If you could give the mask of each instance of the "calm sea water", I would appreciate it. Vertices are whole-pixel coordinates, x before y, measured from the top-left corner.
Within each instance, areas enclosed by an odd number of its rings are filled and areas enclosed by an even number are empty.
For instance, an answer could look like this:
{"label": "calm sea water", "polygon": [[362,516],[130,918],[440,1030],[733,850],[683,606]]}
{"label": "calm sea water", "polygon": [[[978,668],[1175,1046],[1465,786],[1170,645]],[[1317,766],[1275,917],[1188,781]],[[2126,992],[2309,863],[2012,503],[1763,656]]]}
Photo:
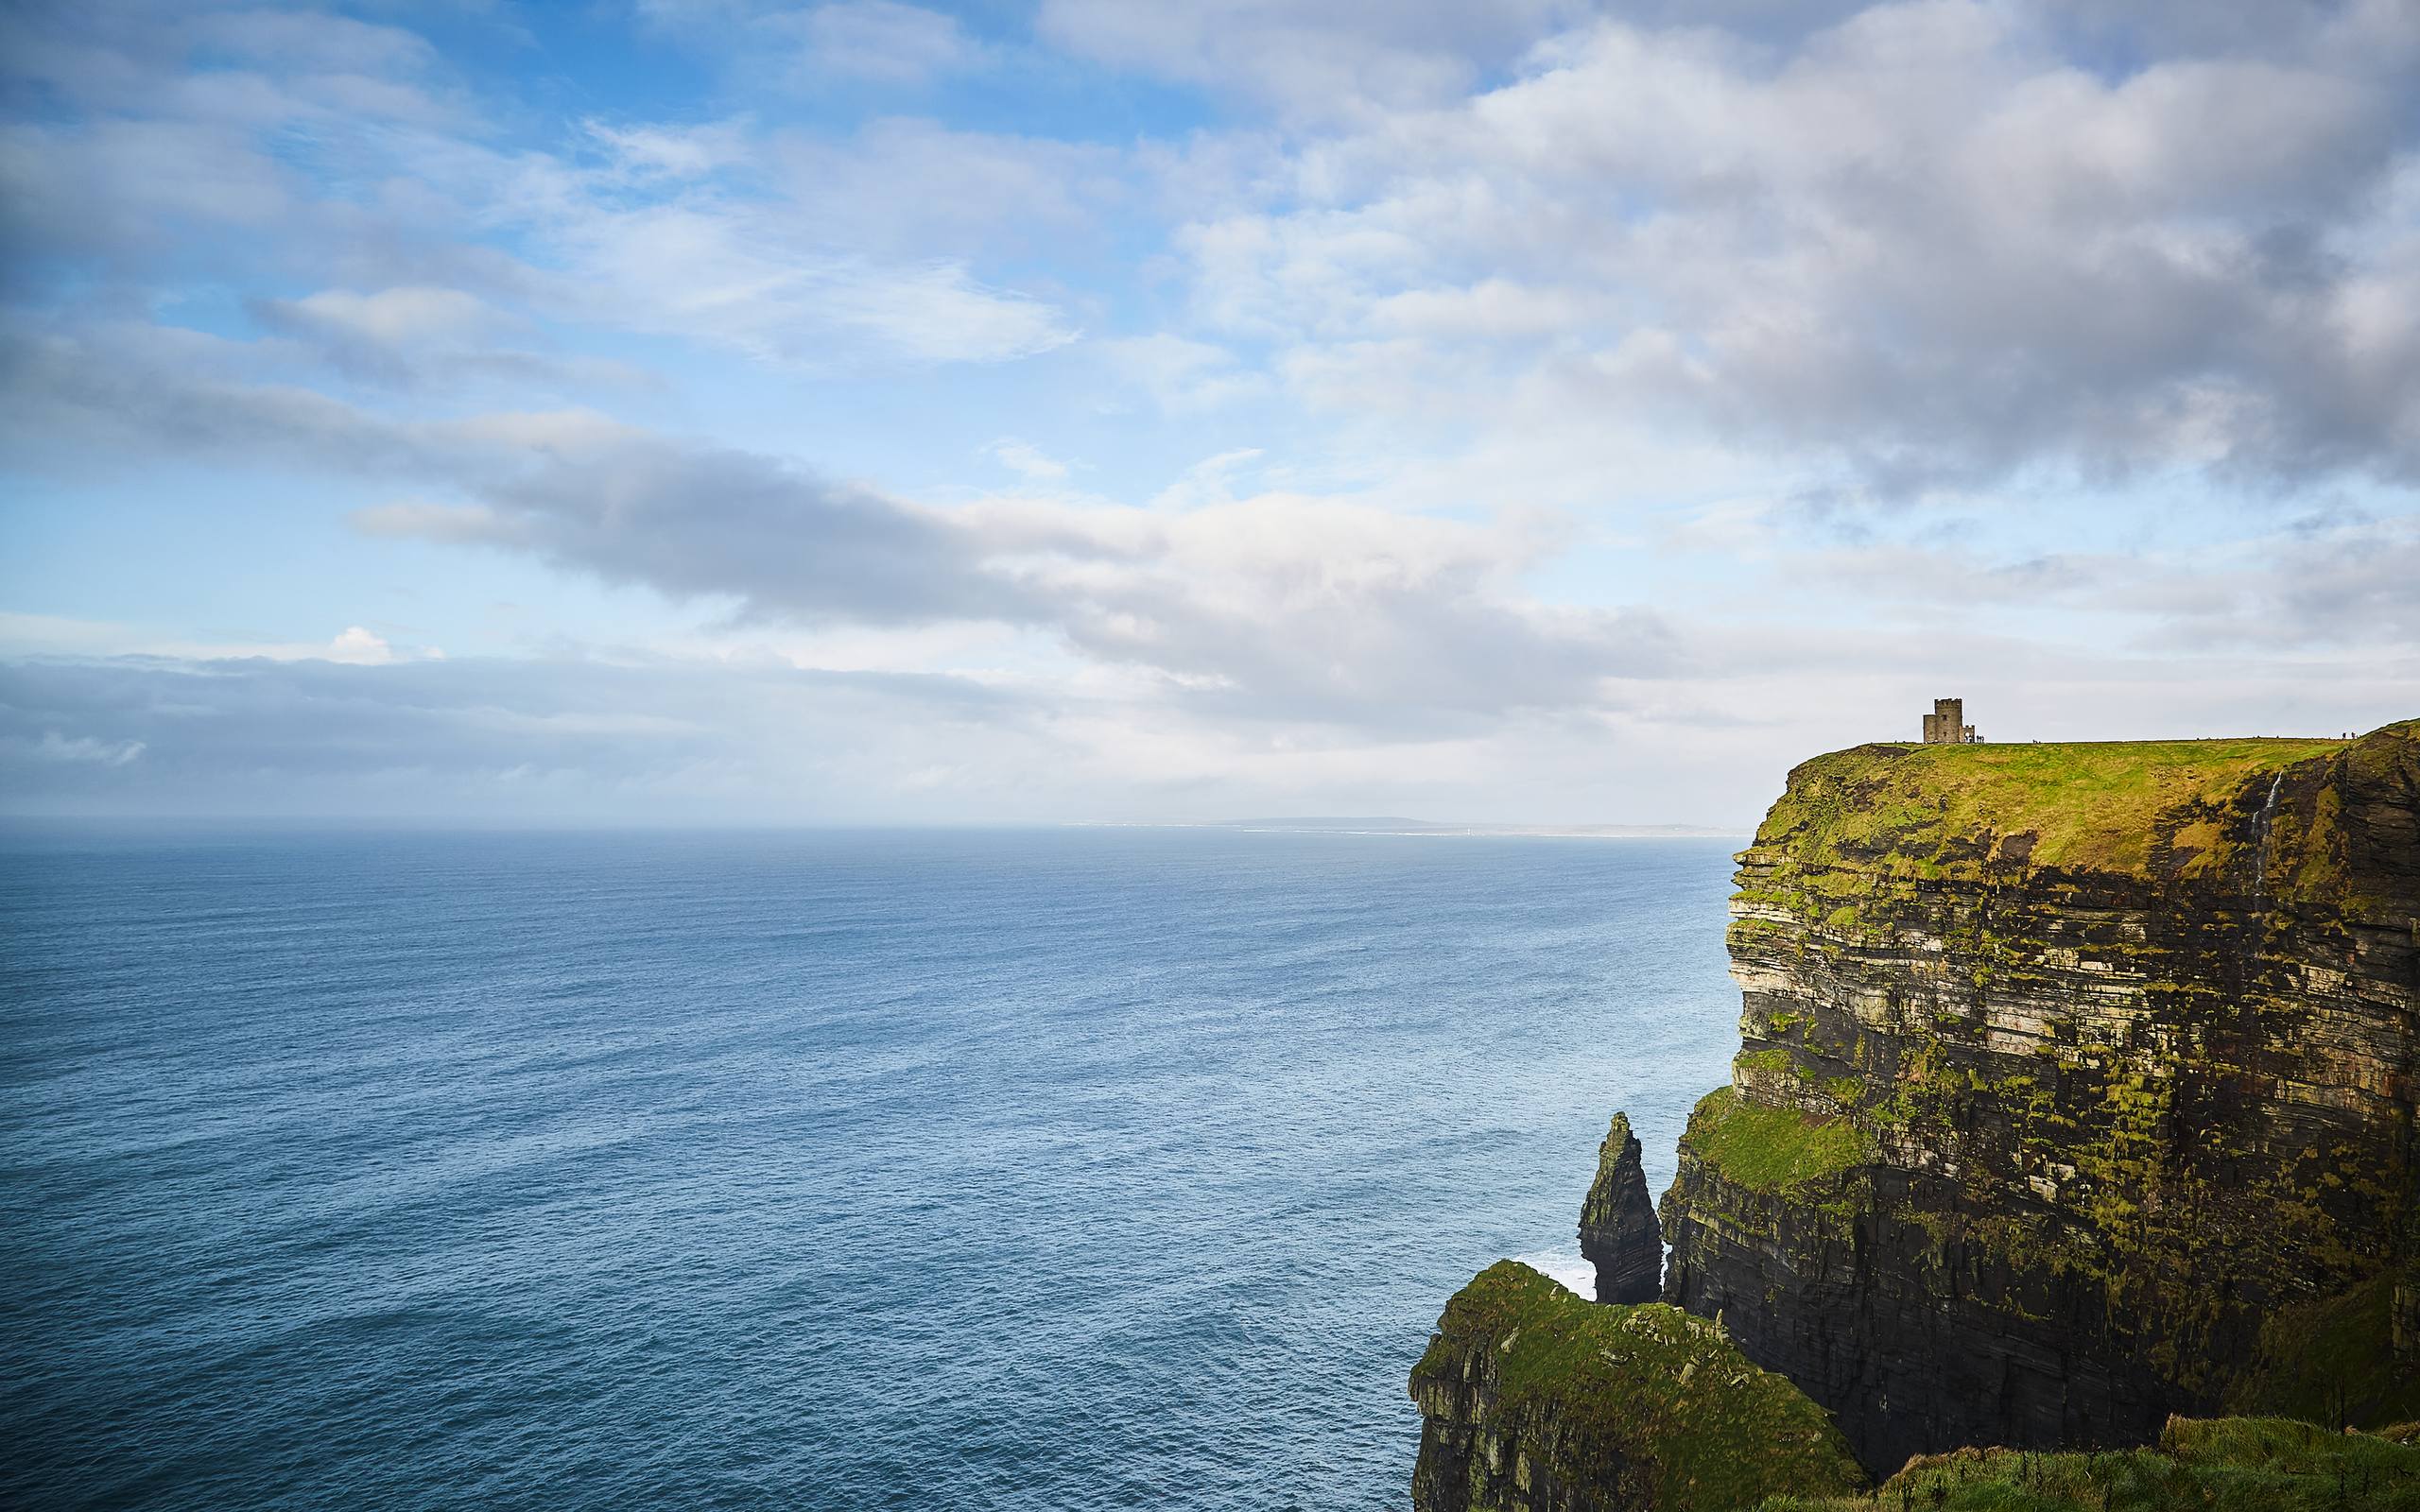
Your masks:
{"label": "calm sea water", "polygon": [[1404,1383],[1446,1297],[1484,1263],[1512,1254],[1578,1279],[1573,1223],[1610,1110],[1631,1109],[1659,1191],[1688,1104],[1723,1078],[1737,1017],[1720,945],[1729,844],[1084,831],[759,835],[328,835],[159,842],[18,834],[0,849],[0,1503],[26,1507],[1401,1508],[1418,1435]]}

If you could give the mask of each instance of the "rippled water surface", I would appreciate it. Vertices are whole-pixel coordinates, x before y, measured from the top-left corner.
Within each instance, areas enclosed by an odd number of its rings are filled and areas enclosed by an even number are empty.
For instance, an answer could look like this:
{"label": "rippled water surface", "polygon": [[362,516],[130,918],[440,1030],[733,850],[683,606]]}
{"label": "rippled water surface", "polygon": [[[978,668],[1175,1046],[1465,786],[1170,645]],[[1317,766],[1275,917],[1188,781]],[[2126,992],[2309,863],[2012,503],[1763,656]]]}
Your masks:
{"label": "rippled water surface", "polygon": [[1737,1011],[1720,948],[1729,844],[1079,831],[1037,833],[198,837],[16,834],[0,850],[1,1502],[11,1505],[1344,1509],[1403,1507],[1418,1429],[1403,1383],[1445,1297],[1478,1267],[1508,1253],[1577,1276],[1572,1226],[1608,1113],[1630,1108],[1660,1191],[1688,1103],[1722,1079]]}

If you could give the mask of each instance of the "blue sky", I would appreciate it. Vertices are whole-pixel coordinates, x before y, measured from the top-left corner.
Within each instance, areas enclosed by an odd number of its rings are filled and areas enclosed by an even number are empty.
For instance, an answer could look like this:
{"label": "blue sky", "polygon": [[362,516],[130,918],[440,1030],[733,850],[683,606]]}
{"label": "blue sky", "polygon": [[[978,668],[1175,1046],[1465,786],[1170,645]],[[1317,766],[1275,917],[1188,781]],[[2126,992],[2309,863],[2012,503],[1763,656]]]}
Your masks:
{"label": "blue sky", "polygon": [[1804,755],[1910,730],[1929,697],[1961,693],[1986,734],[2013,739],[2333,732],[2420,713],[2420,15],[2396,0],[2227,9],[2179,3],[1584,5],[1563,0],[1308,7],[1245,1],[774,5],[754,0],[389,1],[349,7],[23,5],[2,19],[6,538],[0,563],[0,805],[19,814],[332,816],[475,822],[1026,822],[1365,811],[1526,822],[1747,822]]}

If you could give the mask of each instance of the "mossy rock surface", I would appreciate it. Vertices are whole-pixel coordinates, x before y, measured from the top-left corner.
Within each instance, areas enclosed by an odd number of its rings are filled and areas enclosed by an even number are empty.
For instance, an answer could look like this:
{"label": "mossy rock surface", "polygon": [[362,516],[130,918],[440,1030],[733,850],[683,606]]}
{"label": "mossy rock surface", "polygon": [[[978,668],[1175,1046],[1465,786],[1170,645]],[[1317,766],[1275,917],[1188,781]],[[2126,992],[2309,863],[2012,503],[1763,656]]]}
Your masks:
{"label": "mossy rock surface", "polygon": [[1750,1101],[1734,1087],[1722,1087],[1707,1094],[1695,1107],[1684,1135],[1686,1147],[1733,1184],[1754,1192],[1800,1194],[1829,1182],[1874,1157],[1875,1143],[1850,1117],[1817,1115]]}
{"label": "mossy rock surface", "polygon": [[2152,1439],[2170,1414],[2259,1413],[2363,1427],[2420,1418],[2420,1288],[2392,1280],[2420,1248],[2412,1138],[2420,973],[2420,722],[2402,721],[2356,739],[1858,747],[1802,763],[1740,862],[1728,944],[1744,1000],[1733,1086],[1700,1104],[1660,1215],[1671,1248],[1665,1299],[1724,1322],[1749,1356],[1787,1373],[1826,1408],[1876,1474],[1919,1452],[1991,1441],[2035,1450]]}
{"label": "mossy rock surface", "polygon": [[1915,1459],[1873,1493],[1848,1498],[1784,1494],[1762,1503],[1759,1512],[1875,1512],[1875,1508],[1973,1512],[2420,1512],[2420,1448],[2381,1435],[2334,1433],[2306,1422],[2270,1418],[2187,1419],[2171,1418],[2157,1446],[2127,1451],[2048,1453],[1970,1449]]}
{"label": "mossy rock surface", "polygon": [[[2213,740],[1945,746],[1870,745],[1814,758],[1792,771],[1787,790],[1758,829],[1755,844],[1816,868],[1844,864],[1892,876],[1933,879],[2027,868],[2095,872],[2135,878],[2215,872],[2238,863],[2242,844],[2268,842],[2270,824],[2248,835],[2238,811],[2262,808],[2290,768],[2348,756],[2356,743],[2340,740],[2247,738]],[[2325,850],[2325,813],[2296,813],[2288,842],[2316,841],[2320,870],[2294,882],[2324,889]],[[2405,722],[2371,736],[2373,758],[2378,738],[2411,740],[2420,722]]]}
{"label": "mossy rock surface", "polygon": [[1655,1512],[1723,1512],[1787,1490],[1816,1495],[1847,1494],[1866,1482],[1826,1414],[1788,1381],[1748,1362],[1715,1325],[1664,1305],[1616,1306],[1589,1303],[1527,1265],[1503,1260],[1482,1272],[1448,1303],[1437,1333],[1412,1375],[1411,1392],[1428,1419],[1413,1501],[1427,1512],[1473,1512],[1499,1508],[1651,1508]]}

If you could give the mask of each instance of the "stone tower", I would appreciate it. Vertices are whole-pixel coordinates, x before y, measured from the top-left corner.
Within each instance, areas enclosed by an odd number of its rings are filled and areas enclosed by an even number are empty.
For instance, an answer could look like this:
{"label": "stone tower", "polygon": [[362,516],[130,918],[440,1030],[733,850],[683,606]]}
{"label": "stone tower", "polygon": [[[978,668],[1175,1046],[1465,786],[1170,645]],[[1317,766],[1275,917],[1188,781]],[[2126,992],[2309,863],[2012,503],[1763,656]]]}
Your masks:
{"label": "stone tower", "polygon": [[1981,741],[1974,727],[1962,723],[1962,699],[1955,698],[1935,699],[1933,713],[1923,716],[1923,744],[1976,744]]}

